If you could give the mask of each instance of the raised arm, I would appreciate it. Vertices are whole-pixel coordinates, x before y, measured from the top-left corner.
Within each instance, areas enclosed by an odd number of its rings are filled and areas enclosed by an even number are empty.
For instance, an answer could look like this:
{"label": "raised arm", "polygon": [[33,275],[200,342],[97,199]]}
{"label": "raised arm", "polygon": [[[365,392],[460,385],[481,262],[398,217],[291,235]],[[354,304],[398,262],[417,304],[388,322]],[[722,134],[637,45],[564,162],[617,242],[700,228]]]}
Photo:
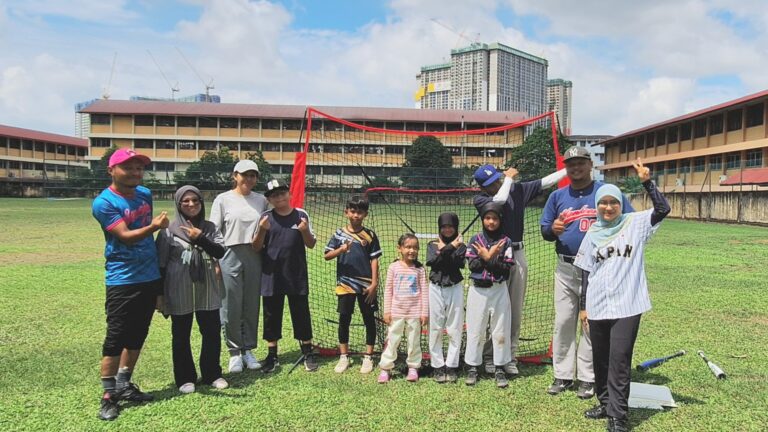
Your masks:
{"label": "raised arm", "polygon": [[513,178],[518,174],[518,170],[514,168],[509,168],[504,171],[505,177],[501,186],[496,194],[494,195],[493,200],[495,202],[504,202],[508,199],[513,183]]}
{"label": "raised arm", "polygon": [[656,187],[650,179],[650,169],[644,166],[640,158],[638,158],[636,162],[633,162],[633,166],[636,170],[637,174],[640,179],[654,206],[654,210],[651,215],[651,225],[654,226],[660,222],[670,213],[671,209],[667,200]]}
{"label": "raised arm", "polygon": [[546,176],[541,179],[542,185],[542,189],[547,189],[555,185],[567,175],[565,167],[560,170]]}

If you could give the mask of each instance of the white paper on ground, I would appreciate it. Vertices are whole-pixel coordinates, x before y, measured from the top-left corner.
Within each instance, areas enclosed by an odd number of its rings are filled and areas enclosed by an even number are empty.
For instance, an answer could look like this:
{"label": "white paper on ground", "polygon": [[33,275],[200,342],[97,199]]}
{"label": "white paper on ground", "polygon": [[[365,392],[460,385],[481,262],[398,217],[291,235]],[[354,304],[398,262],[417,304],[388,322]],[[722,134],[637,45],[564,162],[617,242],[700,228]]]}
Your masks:
{"label": "white paper on ground", "polygon": [[631,382],[630,389],[630,394],[628,404],[630,408],[640,408],[661,410],[665,407],[677,407],[669,387],[642,383]]}

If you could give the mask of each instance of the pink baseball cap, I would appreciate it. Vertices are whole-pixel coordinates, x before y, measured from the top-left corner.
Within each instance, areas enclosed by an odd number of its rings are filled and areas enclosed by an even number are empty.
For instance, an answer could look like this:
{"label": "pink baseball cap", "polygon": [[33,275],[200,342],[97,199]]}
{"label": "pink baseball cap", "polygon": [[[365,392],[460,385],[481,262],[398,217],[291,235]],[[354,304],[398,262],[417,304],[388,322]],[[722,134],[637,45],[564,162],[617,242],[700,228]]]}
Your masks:
{"label": "pink baseball cap", "polygon": [[115,166],[123,163],[131,159],[137,159],[141,161],[145,166],[151,164],[151,159],[147,156],[140,154],[136,153],[133,149],[127,148],[120,148],[111,155],[108,166],[111,168]]}

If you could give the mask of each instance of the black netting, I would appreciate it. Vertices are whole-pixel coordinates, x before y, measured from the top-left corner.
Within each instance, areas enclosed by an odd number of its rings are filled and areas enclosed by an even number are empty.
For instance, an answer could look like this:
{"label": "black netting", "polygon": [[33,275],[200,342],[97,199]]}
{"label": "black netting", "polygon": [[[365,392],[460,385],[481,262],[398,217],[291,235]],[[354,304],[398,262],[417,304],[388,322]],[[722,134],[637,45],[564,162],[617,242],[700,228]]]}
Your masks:
{"label": "black netting", "polygon": [[[336,261],[324,261],[322,251],[336,229],[347,224],[344,212],[347,199],[354,194],[366,195],[371,203],[365,225],[375,231],[379,237],[384,253],[380,263],[379,302],[383,307],[383,294],[387,267],[395,260],[397,239],[405,232],[414,232],[420,239],[420,260],[426,259],[426,243],[437,236],[437,219],[440,212],[451,211],[458,214],[465,241],[482,228],[471,200],[477,192],[471,178],[472,171],[481,164],[488,163],[501,167],[506,164],[508,150],[522,143],[526,125],[507,125],[488,132],[477,130],[448,136],[435,135],[451,154],[452,166],[420,168],[402,166],[409,147],[419,135],[430,135],[428,123],[424,132],[382,131],[363,130],[365,126],[324,117],[315,111],[311,129],[305,131],[308,147],[304,207],[309,212],[318,241],[317,248],[309,253],[310,295],[315,341],[323,353],[334,354],[337,348],[338,315],[336,311]],[[543,241],[538,232],[543,200],[527,209],[524,242],[529,271],[518,357],[541,355],[547,352],[551,338],[554,313],[552,296],[555,256],[552,245]],[[350,330],[350,352],[363,352],[365,343],[365,331],[360,313],[356,309]],[[381,349],[386,333],[386,325],[377,320],[377,349]],[[426,329],[422,336],[422,352],[428,353]]]}

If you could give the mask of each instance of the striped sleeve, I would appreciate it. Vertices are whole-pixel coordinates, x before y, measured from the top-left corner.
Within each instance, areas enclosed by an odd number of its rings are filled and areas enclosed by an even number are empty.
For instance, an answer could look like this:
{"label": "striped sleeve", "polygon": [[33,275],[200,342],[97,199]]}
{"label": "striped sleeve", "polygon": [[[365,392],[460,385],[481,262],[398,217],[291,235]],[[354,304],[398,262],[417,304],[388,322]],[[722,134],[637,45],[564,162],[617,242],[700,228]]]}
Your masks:
{"label": "striped sleeve", "polygon": [[389,266],[385,285],[384,298],[384,314],[391,314],[392,310],[392,304],[394,288],[395,268],[397,261]]}

